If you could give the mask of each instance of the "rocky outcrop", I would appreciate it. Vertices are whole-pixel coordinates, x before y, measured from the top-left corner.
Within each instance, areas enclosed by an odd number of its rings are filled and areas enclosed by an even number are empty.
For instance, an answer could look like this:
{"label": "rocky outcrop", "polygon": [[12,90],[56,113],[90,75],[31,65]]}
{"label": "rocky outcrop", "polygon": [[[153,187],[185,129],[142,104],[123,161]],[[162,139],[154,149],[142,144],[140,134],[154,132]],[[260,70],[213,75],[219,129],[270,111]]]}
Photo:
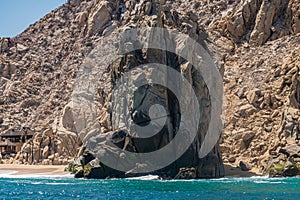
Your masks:
{"label": "rocky outcrop", "polygon": [[246,0],[240,2],[240,6],[236,6],[236,10],[229,11],[227,15],[220,20],[216,22],[213,26],[218,28],[224,36],[232,39],[237,42],[245,40],[255,45],[260,45],[264,44],[267,40],[275,40],[281,37],[291,34],[295,34],[299,33],[299,18],[296,16],[299,16],[299,2],[296,0],[276,0],[272,1],[264,0]]}
{"label": "rocky outcrop", "polygon": [[8,38],[0,38],[0,53],[7,51],[8,51],[9,47],[11,46],[10,39]]}
{"label": "rocky outcrop", "polygon": [[[148,49],[144,46],[134,46],[142,44],[142,40],[130,40],[130,42],[122,42],[115,51],[119,52],[130,46],[137,51],[130,51],[102,71],[99,74],[107,79],[100,79],[101,85],[99,99],[103,100],[99,119],[101,127],[91,130],[80,127],[81,133],[85,135],[84,139],[90,152],[85,154],[70,167],[71,171],[79,167],[77,163],[81,163],[81,170],[76,172],[76,177],[96,178],[123,177],[142,175],[149,173],[158,175],[164,178],[203,178],[222,177],[224,172],[218,144],[204,157],[199,157],[201,146],[206,134],[210,121],[211,109],[209,92],[200,72],[196,71],[192,64],[175,54],[170,52],[157,49]],[[199,110],[201,117],[196,138],[184,154],[162,168],[145,172],[140,172],[151,167],[152,163],[136,162],[125,171],[113,167],[104,162],[104,155],[116,152],[113,156],[117,161],[114,166],[125,165],[134,157],[128,158],[120,149],[132,152],[137,155],[156,151],[168,145],[175,137],[183,119],[179,119],[182,114],[180,110],[185,108],[180,107],[176,96],[167,89],[159,85],[154,84],[141,87],[135,92],[133,97],[126,99],[125,94],[135,90],[134,88],[121,89],[117,87],[122,75],[128,72],[138,74],[127,81],[123,85],[131,85],[131,82],[138,82],[141,77],[151,77],[153,73],[151,69],[141,72],[134,68],[147,63],[160,63],[171,67],[188,80],[191,84],[201,106],[198,108],[193,106],[192,101],[187,105],[193,110]],[[137,14],[144,15],[142,19],[131,18],[131,22],[116,32],[124,31],[125,33],[136,28],[159,27],[172,29],[176,27],[184,33],[189,35],[196,41],[204,45],[208,41],[199,34],[205,34],[193,19],[174,10],[161,12],[162,7],[158,4],[145,1],[135,5],[132,9]],[[165,125],[153,136],[146,139],[133,137],[138,134],[134,124],[142,125],[151,119],[148,109],[154,104],[159,104],[163,106],[168,114]],[[143,37],[156,38],[154,42],[167,49],[172,47],[173,52],[179,51],[180,44],[186,42],[184,37],[173,38],[167,35],[169,33],[155,35],[155,29],[153,35],[143,33]],[[80,107],[79,111],[74,111],[77,117],[84,106],[80,105],[92,94],[85,93],[81,87],[82,83],[78,83],[80,89],[75,90],[75,95],[84,97],[75,108]],[[182,97],[189,97],[188,91],[179,87]],[[168,80],[171,72],[167,74],[159,73],[163,80]],[[190,175],[184,175],[183,169],[193,169]],[[189,50],[190,55],[197,55],[198,52]],[[98,57],[96,48],[91,57]],[[157,127],[153,126],[151,131],[155,132]],[[177,153],[175,148],[172,156]],[[76,121],[82,121],[79,116]],[[110,146],[109,143],[113,143],[115,147]],[[177,16],[176,22],[172,17]],[[188,113],[189,117],[194,113]]]}
{"label": "rocky outcrop", "polygon": [[80,141],[78,141],[78,136],[74,133],[66,131],[54,131],[50,128],[45,130],[41,133],[35,134],[33,138],[26,142],[22,147],[20,152],[16,155],[14,163],[21,164],[32,164],[55,165],[66,165],[71,162],[72,162],[74,158],[78,152],[78,149],[80,145]]}
{"label": "rocky outcrop", "polygon": [[[96,33],[102,32],[104,30],[104,26],[111,21],[111,17],[112,13],[111,13],[113,8],[109,7],[109,3],[110,2],[104,1],[100,1],[100,3],[96,3],[93,7],[93,9],[87,18],[88,22],[88,30],[87,34],[89,35],[93,35]],[[82,22],[85,17],[83,16],[82,15],[80,20],[82,24]],[[117,3],[119,3],[117,1],[113,2],[112,0],[110,3],[110,4]],[[116,7],[119,5],[113,5]]]}

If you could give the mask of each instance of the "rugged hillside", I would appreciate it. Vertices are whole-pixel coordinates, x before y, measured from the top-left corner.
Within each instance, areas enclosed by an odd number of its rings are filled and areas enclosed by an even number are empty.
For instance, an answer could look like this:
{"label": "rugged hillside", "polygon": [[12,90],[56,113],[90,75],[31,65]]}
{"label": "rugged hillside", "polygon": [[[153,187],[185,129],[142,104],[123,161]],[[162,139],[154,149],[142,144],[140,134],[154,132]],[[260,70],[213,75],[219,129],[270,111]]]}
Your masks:
{"label": "rugged hillside", "polygon": [[[299,58],[300,52],[300,29],[300,2],[295,0],[276,0],[272,1],[262,0],[246,0],[244,1],[211,1],[207,3],[196,2],[192,7],[181,3],[183,9],[191,10],[195,9],[200,15],[198,21],[205,26],[211,40],[215,41],[216,45],[220,47],[219,52],[222,52],[220,57],[225,69],[224,78],[225,93],[224,116],[225,121],[221,144],[221,149],[225,164],[251,169],[273,175],[292,175],[300,172],[293,168],[299,164],[299,155],[300,151],[299,138],[300,123],[299,124],[300,64]],[[277,165],[278,171],[273,167]]]}
{"label": "rugged hillside", "polygon": [[[36,134],[33,140],[24,145],[22,149],[15,158],[15,162],[25,163],[62,164],[66,162],[65,158],[75,156],[74,147],[81,144],[80,139],[76,137],[74,132],[90,135],[93,127],[100,125],[96,132],[97,137],[112,135],[111,142],[116,143],[119,148],[136,153],[148,153],[167,146],[176,134],[181,122],[180,117],[184,117],[181,112],[171,92],[158,86],[152,85],[139,91],[140,94],[115,108],[117,113],[109,112],[112,102],[109,96],[120,75],[137,65],[151,62],[165,64],[183,74],[194,87],[200,107],[188,108],[201,113],[196,139],[191,146],[187,146],[187,152],[182,156],[183,152],[171,162],[166,163],[165,168],[154,172],[169,178],[180,177],[185,178],[200,177],[220,177],[224,175],[222,161],[217,143],[210,148],[206,157],[198,157],[199,150],[209,124],[209,116],[210,111],[209,94],[200,74],[195,73],[190,63],[183,57],[181,58],[166,51],[150,50],[143,46],[141,52],[137,51],[124,56],[122,60],[115,63],[100,72],[101,76],[107,77],[98,83],[105,89],[99,88],[99,118],[94,126],[95,121],[90,121],[85,117],[77,116],[77,108],[82,109],[81,105],[77,107],[72,107],[71,93],[75,87],[76,96],[75,73],[79,69],[82,59],[107,36],[117,28],[121,31],[133,28],[159,27],[177,30],[189,35],[197,42],[202,44],[204,48],[213,48],[212,44],[205,45],[207,38],[204,31],[198,25],[196,20],[183,13],[178,13],[169,5],[164,2],[143,2],[95,1],[79,2],[71,1],[70,2],[46,17],[19,36],[13,39],[3,39],[3,56],[6,60],[20,54],[20,48],[26,57],[22,57],[22,64],[14,68],[10,66],[4,72],[9,90],[5,89],[4,112],[25,109],[11,114],[6,114],[3,123],[4,130],[15,126],[11,121],[19,120],[18,124],[28,126],[35,130]],[[136,123],[145,123],[148,119],[148,108],[157,101],[164,106],[168,115],[166,124],[158,134],[149,139],[142,140],[131,137],[133,128],[123,129],[120,124],[128,122],[121,119],[130,115]],[[126,176],[123,171],[113,169],[103,163],[100,155],[100,163],[94,162],[87,162],[88,158],[84,158],[83,162],[88,165],[84,168],[84,176],[103,178],[110,176]],[[184,38],[171,39],[168,45],[175,51],[185,40]],[[25,96],[22,87],[31,89],[38,85],[34,94]],[[141,104],[124,111],[118,109],[124,107],[131,101]],[[109,153],[109,147],[104,143],[99,151]],[[124,98],[121,94],[116,102],[122,102]],[[187,90],[182,90],[184,96],[189,97]],[[26,56],[39,55],[30,60]],[[41,64],[34,65],[34,58]],[[89,95],[87,90],[79,93]],[[120,153],[117,159],[124,159]],[[30,46],[30,41],[38,46]],[[27,112],[27,116],[19,116],[25,112]],[[118,164],[126,164],[126,159],[123,163],[121,160]],[[80,82],[79,87],[86,85]],[[151,76],[152,72],[144,73]],[[55,26],[60,26],[64,29],[59,29]],[[157,44],[162,44],[164,37],[159,43]],[[32,34],[31,38],[25,37]],[[185,122],[190,125],[190,120]],[[95,167],[88,170],[89,166]],[[177,155],[176,151],[171,155]],[[49,51],[50,57],[46,56]],[[80,118],[79,121],[73,118]],[[221,102],[221,97],[217,100]],[[141,162],[141,166],[146,164]],[[32,40],[36,37],[37,41]]]}
{"label": "rugged hillside", "polygon": [[[221,142],[221,148],[224,162],[233,166],[239,166],[246,170],[250,168],[266,169],[271,170],[273,174],[286,175],[299,173],[292,166],[299,165],[300,149],[299,142],[300,88],[299,67],[300,43],[299,39],[300,25],[300,4],[298,0],[248,0],[234,1],[228,0],[194,1],[135,1],[69,0],[66,4],[50,13],[15,38],[4,38],[0,40],[0,124],[2,132],[27,126],[39,134],[34,140],[36,154],[35,163],[41,162],[59,164],[68,162],[78,153],[81,143],[74,133],[74,126],[69,104],[77,71],[85,58],[104,36],[106,37],[119,28],[142,26],[162,26],[173,29],[177,29],[190,35],[196,33],[197,40],[203,44],[207,44],[212,56],[224,77],[225,92],[224,105],[225,124]],[[113,131],[107,122],[107,105],[103,99],[99,106],[101,131],[106,132]],[[25,146],[15,160],[22,163],[31,162],[30,153],[30,148]],[[72,150],[63,147],[66,141],[71,141]],[[119,64],[119,69],[125,68],[128,63]],[[53,146],[54,142],[62,144],[58,149]],[[278,170],[271,169],[276,164]]]}
{"label": "rugged hillside", "polygon": [[226,103],[226,120],[223,135],[223,142],[222,146],[225,160],[237,164],[241,160],[247,160],[251,167],[259,168],[263,169],[273,162],[286,161],[288,157],[296,157],[292,160],[299,163],[299,94],[300,90],[299,85],[299,56],[300,51],[299,46],[299,35],[286,38],[282,38],[268,43],[260,47],[253,47],[246,45],[242,46],[238,50],[240,56],[229,58],[225,66],[226,70],[225,75]]}
{"label": "rugged hillside", "polygon": [[[231,50],[225,59],[225,77],[224,81],[225,87],[226,110],[224,114],[226,119],[223,136],[222,150],[225,162],[232,163],[237,166],[241,160],[246,161],[249,168],[253,167],[269,173],[271,169],[271,175],[290,175],[299,173],[293,166],[299,166],[299,132],[300,128],[299,119],[299,95],[300,91],[299,82],[300,52],[299,27],[300,5],[298,1],[282,1],[246,1],[239,5],[237,10],[230,11],[228,15],[210,25],[211,29],[216,30],[223,36],[231,40],[235,46],[229,45]],[[275,165],[281,169],[272,172]]]}

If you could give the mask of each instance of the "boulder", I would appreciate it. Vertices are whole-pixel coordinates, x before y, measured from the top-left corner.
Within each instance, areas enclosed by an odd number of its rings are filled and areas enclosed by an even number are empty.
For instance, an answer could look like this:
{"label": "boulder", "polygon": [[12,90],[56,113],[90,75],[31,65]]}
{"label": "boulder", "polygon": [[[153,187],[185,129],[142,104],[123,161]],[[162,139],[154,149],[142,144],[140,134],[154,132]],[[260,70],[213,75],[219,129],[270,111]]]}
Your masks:
{"label": "boulder", "polygon": [[100,3],[96,5],[96,6],[90,14],[90,15],[88,19],[88,35],[90,36],[100,32],[104,30],[104,26],[111,20],[111,14],[109,10],[109,2],[105,1],[101,1]]}
{"label": "boulder", "polygon": [[29,48],[26,46],[22,44],[18,43],[17,46],[17,51],[21,53],[23,53],[27,51],[28,51]]}
{"label": "boulder", "polygon": [[61,165],[62,164],[62,160],[56,157],[54,157],[52,164],[55,165]]}
{"label": "boulder", "polygon": [[8,51],[8,50],[10,46],[10,39],[8,38],[0,38],[0,53],[7,51]]}
{"label": "boulder", "polygon": [[240,111],[240,115],[245,118],[246,118],[255,113],[256,112],[256,108],[253,106],[249,104],[248,104],[241,106],[239,110]]}
{"label": "boulder", "polygon": [[49,154],[49,147],[47,146],[45,146],[42,153],[42,158],[44,159],[48,158]]}
{"label": "boulder", "polygon": [[49,160],[53,160],[55,156],[53,154],[49,156],[48,157]]}
{"label": "boulder", "polygon": [[246,97],[247,97],[248,102],[253,105],[259,100],[261,93],[261,91],[257,88],[254,89],[249,91]]}
{"label": "boulder", "polygon": [[299,175],[300,173],[300,171],[296,164],[290,164],[284,168],[282,175],[286,177],[290,177]]}
{"label": "boulder", "polygon": [[48,165],[53,164],[49,161],[51,160],[45,159],[43,159],[41,164],[44,165]]}
{"label": "boulder", "polygon": [[197,178],[196,172],[195,168],[180,168],[179,172],[178,173],[175,177],[175,179],[193,179]]}
{"label": "boulder", "polygon": [[291,157],[300,158],[300,145],[298,144],[293,144],[288,146],[287,146],[280,149],[279,152],[284,154],[288,156],[289,157]]}
{"label": "boulder", "polygon": [[250,143],[253,139],[255,135],[255,133],[251,131],[247,131],[243,133],[242,138],[243,143],[245,148],[248,148],[250,144]]}
{"label": "boulder", "polygon": [[242,171],[247,171],[251,170],[251,169],[250,165],[246,162],[244,161],[240,161],[239,163],[239,167],[240,167]]}
{"label": "boulder", "polygon": [[85,11],[85,12],[80,13],[77,18],[76,21],[78,21],[78,23],[82,26],[87,23],[88,17],[89,16],[88,12]]}
{"label": "boulder", "polygon": [[257,15],[257,16],[254,29],[250,36],[250,43],[255,43],[253,44],[261,45],[265,43],[270,36],[271,34],[271,28],[275,14],[276,10],[276,3],[282,0],[276,0],[271,2],[266,0],[263,0],[262,3],[261,7]]}
{"label": "boulder", "polygon": [[76,132],[76,128],[74,122],[73,114],[72,109],[72,108],[69,104],[65,106],[63,113],[62,120],[62,124],[65,129],[68,130],[72,132]]}
{"label": "boulder", "polygon": [[[290,33],[299,33],[299,18],[296,16],[299,16],[299,2],[296,0],[284,1],[286,0],[276,0],[272,1],[264,0],[259,1],[257,0],[248,0],[243,2],[232,12],[228,12],[228,14],[224,19],[217,23],[219,27],[222,27],[221,30],[236,42],[243,40],[247,40],[253,45],[260,45],[264,44],[268,40],[275,40],[286,35]],[[225,24],[225,26],[221,26]]]}

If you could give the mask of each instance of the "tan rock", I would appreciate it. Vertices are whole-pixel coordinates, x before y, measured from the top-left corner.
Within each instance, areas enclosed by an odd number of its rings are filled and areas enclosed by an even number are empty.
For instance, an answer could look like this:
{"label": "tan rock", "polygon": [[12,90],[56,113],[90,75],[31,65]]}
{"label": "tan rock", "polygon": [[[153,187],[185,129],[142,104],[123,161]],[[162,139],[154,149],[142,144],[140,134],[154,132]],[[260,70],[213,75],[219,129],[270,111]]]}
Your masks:
{"label": "tan rock", "polygon": [[241,106],[239,110],[242,117],[248,117],[256,112],[256,108],[249,104],[243,106]]}
{"label": "tan rock", "polygon": [[80,25],[81,26],[82,26],[87,23],[88,17],[89,16],[88,12],[84,11],[85,12],[80,13],[77,18],[77,20]]}
{"label": "tan rock", "polygon": [[50,144],[51,140],[51,138],[49,136],[45,136],[42,138],[41,138],[40,142],[41,140],[40,147],[43,148],[44,148]]}
{"label": "tan rock", "polygon": [[230,163],[234,163],[236,160],[237,159],[233,156],[232,156],[228,158],[228,160]]}
{"label": "tan rock", "polygon": [[55,156],[53,154],[49,156],[48,157],[49,160],[53,160]]}
{"label": "tan rock", "polygon": [[62,124],[65,129],[73,132],[76,132],[76,128],[74,122],[73,114],[72,109],[71,107],[67,105],[64,109],[62,120]]}
{"label": "tan rock", "polygon": [[49,147],[47,146],[45,146],[42,153],[42,158],[44,159],[48,158],[49,154]]}
{"label": "tan rock", "polygon": [[144,13],[147,15],[150,15],[152,8],[152,2],[146,2],[144,9]]}
{"label": "tan rock", "polygon": [[19,44],[18,42],[17,47],[17,51],[21,53],[28,51],[29,48],[22,44]]}
{"label": "tan rock", "polygon": [[246,95],[248,102],[249,100],[249,103],[253,105],[254,104],[257,102],[260,96],[261,92],[258,88],[256,88],[248,92],[247,97]]}
{"label": "tan rock", "polygon": [[4,39],[0,38],[0,53],[3,52],[7,51],[9,48],[9,39],[7,38],[2,38]]}
{"label": "tan rock", "polygon": [[43,159],[42,161],[42,165],[48,165],[52,164],[49,159]]}
{"label": "tan rock", "polygon": [[90,35],[90,36],[100,32],[103,31],[103,27],[111,20],[111,15],[108,8],[108,2],[102,1],[100,2],[102,3],[97,4],[92,13],[90,13],[90,15],[88,19],[88,35]]}
{"label": "tan rock", "polygon": [[43,133],[44,136],[52,138],[50,137],[53,137],[54,133],[53,134],[53,129],[50,128],[50,129],[45,130]]}

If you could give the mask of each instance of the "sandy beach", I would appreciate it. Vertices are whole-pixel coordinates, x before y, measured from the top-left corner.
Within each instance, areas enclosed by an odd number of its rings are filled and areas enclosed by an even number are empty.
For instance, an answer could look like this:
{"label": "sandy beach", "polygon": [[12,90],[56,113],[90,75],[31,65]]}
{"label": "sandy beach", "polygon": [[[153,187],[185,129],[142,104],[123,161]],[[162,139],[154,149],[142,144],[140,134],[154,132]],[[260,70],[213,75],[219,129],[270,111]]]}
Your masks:
{"label": "sandy beach", "polygon": [[69,172],[65,172],[64,170],[66,166],[56,165],[22,165],[4,164],[0,164],[0,173],[10,172],[14,171],[13,172],[11,175],[11,176],[16,175],[65,175],[69,174]]}
{"label": "sandy beach", "polygon": [[228,164],[224,164],[225,176],[226,177],[237,177],[235,178],[244,177],[249,177],[258,176],[262,176],[262,175],[259,171],[259,169],[255,168],[252,169],[248,171],[243,171],[239,168]]}

